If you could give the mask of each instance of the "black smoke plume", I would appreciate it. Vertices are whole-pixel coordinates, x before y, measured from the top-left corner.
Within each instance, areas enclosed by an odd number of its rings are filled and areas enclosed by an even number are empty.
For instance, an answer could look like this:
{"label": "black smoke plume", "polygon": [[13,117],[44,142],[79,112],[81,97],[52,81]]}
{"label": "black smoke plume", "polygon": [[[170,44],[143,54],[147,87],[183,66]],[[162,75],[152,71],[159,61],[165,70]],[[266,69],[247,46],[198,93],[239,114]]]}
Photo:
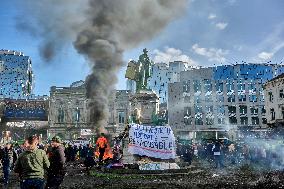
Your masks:
{"label": "black smoke plume", "polygon": [[124,51],[136,47],[143,42],[150,40],[164,28],[173,20],[183,12],[186,6],[187,0],[26,0],[22,7],[25,8],[26,15],[32,15],[33,22],[29,22],[23,17],[17,26],[26,26],[22,28],[28,31],[32,27],[32,32],[37,34],[42,40],[40,46],[41,53],[45,59],[51,60],[53,56],[60,53],[60,49],[64,46],[64,43],[72,42],[76,50],[85,57],[92,64],[92,72],[86,79],[87,97],[90,101],[89,108],[91,115],[91,120],[95,128],[102,127],[107,124],[108,116],[108,96],[113,89],[117,80],[116,76],[117,72],[124,64],[122,57]]}

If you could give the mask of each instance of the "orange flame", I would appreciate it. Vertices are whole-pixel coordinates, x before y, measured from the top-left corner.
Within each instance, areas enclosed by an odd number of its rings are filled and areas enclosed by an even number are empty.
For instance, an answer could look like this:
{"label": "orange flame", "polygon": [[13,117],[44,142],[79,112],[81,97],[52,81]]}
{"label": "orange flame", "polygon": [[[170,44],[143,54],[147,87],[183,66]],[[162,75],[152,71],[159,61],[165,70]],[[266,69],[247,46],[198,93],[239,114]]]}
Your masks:
{"label": "orange flame", "polygon": [[[113,157],[112,149],[109,144],[108,142],[107,147],[105,150],[104,157],[103,155],[103,160],[105,160],[109,158],[112,159]],[[98,158],[100,154],[99,152],[99,148],[96,148],[95,154],[96,155],[94,156]]]}

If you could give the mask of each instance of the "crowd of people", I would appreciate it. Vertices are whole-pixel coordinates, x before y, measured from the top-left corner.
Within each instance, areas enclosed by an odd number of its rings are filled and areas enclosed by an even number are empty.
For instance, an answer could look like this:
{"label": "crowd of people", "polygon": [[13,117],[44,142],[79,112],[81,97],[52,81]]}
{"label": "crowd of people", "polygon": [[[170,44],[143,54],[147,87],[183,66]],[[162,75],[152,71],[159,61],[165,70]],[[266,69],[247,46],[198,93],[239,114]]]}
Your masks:
{"label": "crowd of people", "polygon": [[[110,149],[110,145],[103,132],[94,145],[90,144],[86,145],[75,145],[63,143],[59,136],[54,136],[50,142],[46,145],[40,144],[38,136],[31,136],[26,139],[24,143],[20,145],[8,143],[1,147],[0,152],[0,156],[3,172],[3,184],[8,187],[12,170],[18,175],[20,181],[19,185],[21,189],[29,189],[33,188],[40,189],[55,189],[59,187],[63,181],[67,170],[66,165],[76,162],[80,162],[84,164],[87,169],[95,165],[101,166],[105,160],[109,158],[114,162],[119,159],[119,154],[121,154],[119,143],[120,140],[114,140],[114,147]],[[209,162],[210,167],[221,168],[248,164],[262,166],[266,168],[283,169],[284,165],[284,144],[278,141],[271,141],[263,140],[250,140],[239,142],[231,142],[227,140],[209,140],[205,142],[194,143],[190,145],[182,145],[178,142],[177,149],[177,155],[181,157],[184,161],[190,163],[194,160],[201,162]]]}
{"label": "crowd of people", "polygon": [[63,181],[66,173],[66,164],[73,161],[80,160],[84,162],[87,167],[92,166],[96,155],[98,156],[98,160],[101,164],[104,160],[104,156],[109,145],[106,137],[102,134],[98,139],[96,143],[96,148],[90,144],[87,146],[78,146],[63,143],[59,136],[53,137],[49,144],[44,145],[40,143],[38,136],[29,136],[22,145],[20,145],[8,143],[1,147],[0,152],[0,156],[3,172],[3,182],[5,187],[8,188],[11,172],[14,171],[18,176],[20,181],[19,185],[21,189],[57,189]]}
{"label": "crowd of people", "polygon": [[217,141],[210,140],[205,142],[201,142],[188,145],[178,145],[177,154],[186,162],[191,163],[194,159],[202,161],[203,160],[210,163],[211,167],[220,168],[243,165],[254,165],[265,168],[276,169],[284,169],[284,144],[277,140],[261,139],[263,140],[256,139],[244,141],[236,142],[231,142],[227,140],[215,140]]}
{"label": "crowd of people", "polygon": [[[102,132],[101,135],[97,140],[95,145],[94,145],[90,143],[87,145],[81,145],[83,144],[78,145],[70,144],[72,143],[66,144],[64,142],[65,148],[66,146],[65,150],[66,162],[70,162],[71,163],[76,161],[79,162],[83,162],[87,170],[91,167],[102,162],[107,159],[113,159],[113,155],[115,155],[114,149],[110,148],[109,142],[107,140],[104,134]],[[98,158],[93,158],[96,157]]]}

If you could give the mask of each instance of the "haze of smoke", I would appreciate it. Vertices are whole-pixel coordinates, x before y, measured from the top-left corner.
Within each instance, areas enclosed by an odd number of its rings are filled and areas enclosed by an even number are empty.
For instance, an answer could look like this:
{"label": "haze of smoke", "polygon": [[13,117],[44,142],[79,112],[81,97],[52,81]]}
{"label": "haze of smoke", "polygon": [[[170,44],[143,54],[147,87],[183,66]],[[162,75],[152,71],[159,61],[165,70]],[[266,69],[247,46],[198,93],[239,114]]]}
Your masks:
{"label": "haze of smoke", "polygon": [[86,11],[88,4],[88,0],[26,0],[17,2],[19,3],[14,5],[18,7],[19,14],[16,18],[16,27],[21,31],[23,31],[40,40],[39,49],[39,53],[45,62],[50,62],[56,55],[61,53],[66,44],[71,43],[75,40],[78,32],[80,31],[85,19],[84,11]]}
{"label": "haze of smoke", "polygon": [[263,156],[268,159],[268,161],[270,164],[270,169],[275,170],[283,170],[284,166],[284,148],[283,137],[281,136],[275,136],[271,138],[265,138],[263,135],[262,138],[261,138],[253,136],[246,136],[243,140],[244,144],[247,144],[249,147],[251,156],[255,156],[256,154],[255,148],[256,149],[261,150]]}
{"label": "haze of smoke", "polygon": [[[107,125],[108,115],[108,96],[117,80],[116,75],[117,71],[124,65],[122,58],[124,50],[135,47],[141,43],[151,39],[157,34],[171,21],[183,12],[186,6],[187,0],[138,0],[91,0],[87,1],[71,0],[28,0],[33,8],[40,9],[35,15],[39,25],[41,35],[44,38],[42,51],[45,58],[50,59],[57,51],[56,47],[60,47],[63,40],[69,40],[74,41],[74,46],[79,53],[85,56],[87,60],[91,62],[93,71],[86,79],[87,94],[87,98],[91,99],[89,105],[92,121],[96,127]],[[74,7],[81,7],[75,11]],[[70,6],[73,9],[69,10]]]}

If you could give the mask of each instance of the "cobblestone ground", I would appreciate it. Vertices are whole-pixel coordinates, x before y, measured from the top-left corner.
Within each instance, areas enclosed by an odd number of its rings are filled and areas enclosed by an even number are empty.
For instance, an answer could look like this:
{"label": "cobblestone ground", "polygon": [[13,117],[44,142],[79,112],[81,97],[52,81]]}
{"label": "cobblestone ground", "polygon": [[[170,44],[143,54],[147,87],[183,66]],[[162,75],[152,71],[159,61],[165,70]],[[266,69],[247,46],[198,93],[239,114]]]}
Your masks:
{"label": "cobblestone ground", "polygon": [[[61,187],[63,189],[77,189],[84,188],[89,189],[96,188],[145,188],[143,189],[153,188],[219,188],[284,188],[284,173],[281,171],[264,171],[258,170],[249,166],[243,166],[239,168],[233,167],[227,168],[220,170],[213,169],[205,165],[206,168],[201,169],[199,164],[194,164],[196,165],[184,167],[186,169],[170,172],[164,172],[158,171],[154,173],[152,172],[142,172],[135,170],[125,170],[105,171],[94,169],[88,174],[83,167],[76,165],[69,165],[66,177]],[[13,174],[8,188],[17,189],[19,184],[15,175]]]}

